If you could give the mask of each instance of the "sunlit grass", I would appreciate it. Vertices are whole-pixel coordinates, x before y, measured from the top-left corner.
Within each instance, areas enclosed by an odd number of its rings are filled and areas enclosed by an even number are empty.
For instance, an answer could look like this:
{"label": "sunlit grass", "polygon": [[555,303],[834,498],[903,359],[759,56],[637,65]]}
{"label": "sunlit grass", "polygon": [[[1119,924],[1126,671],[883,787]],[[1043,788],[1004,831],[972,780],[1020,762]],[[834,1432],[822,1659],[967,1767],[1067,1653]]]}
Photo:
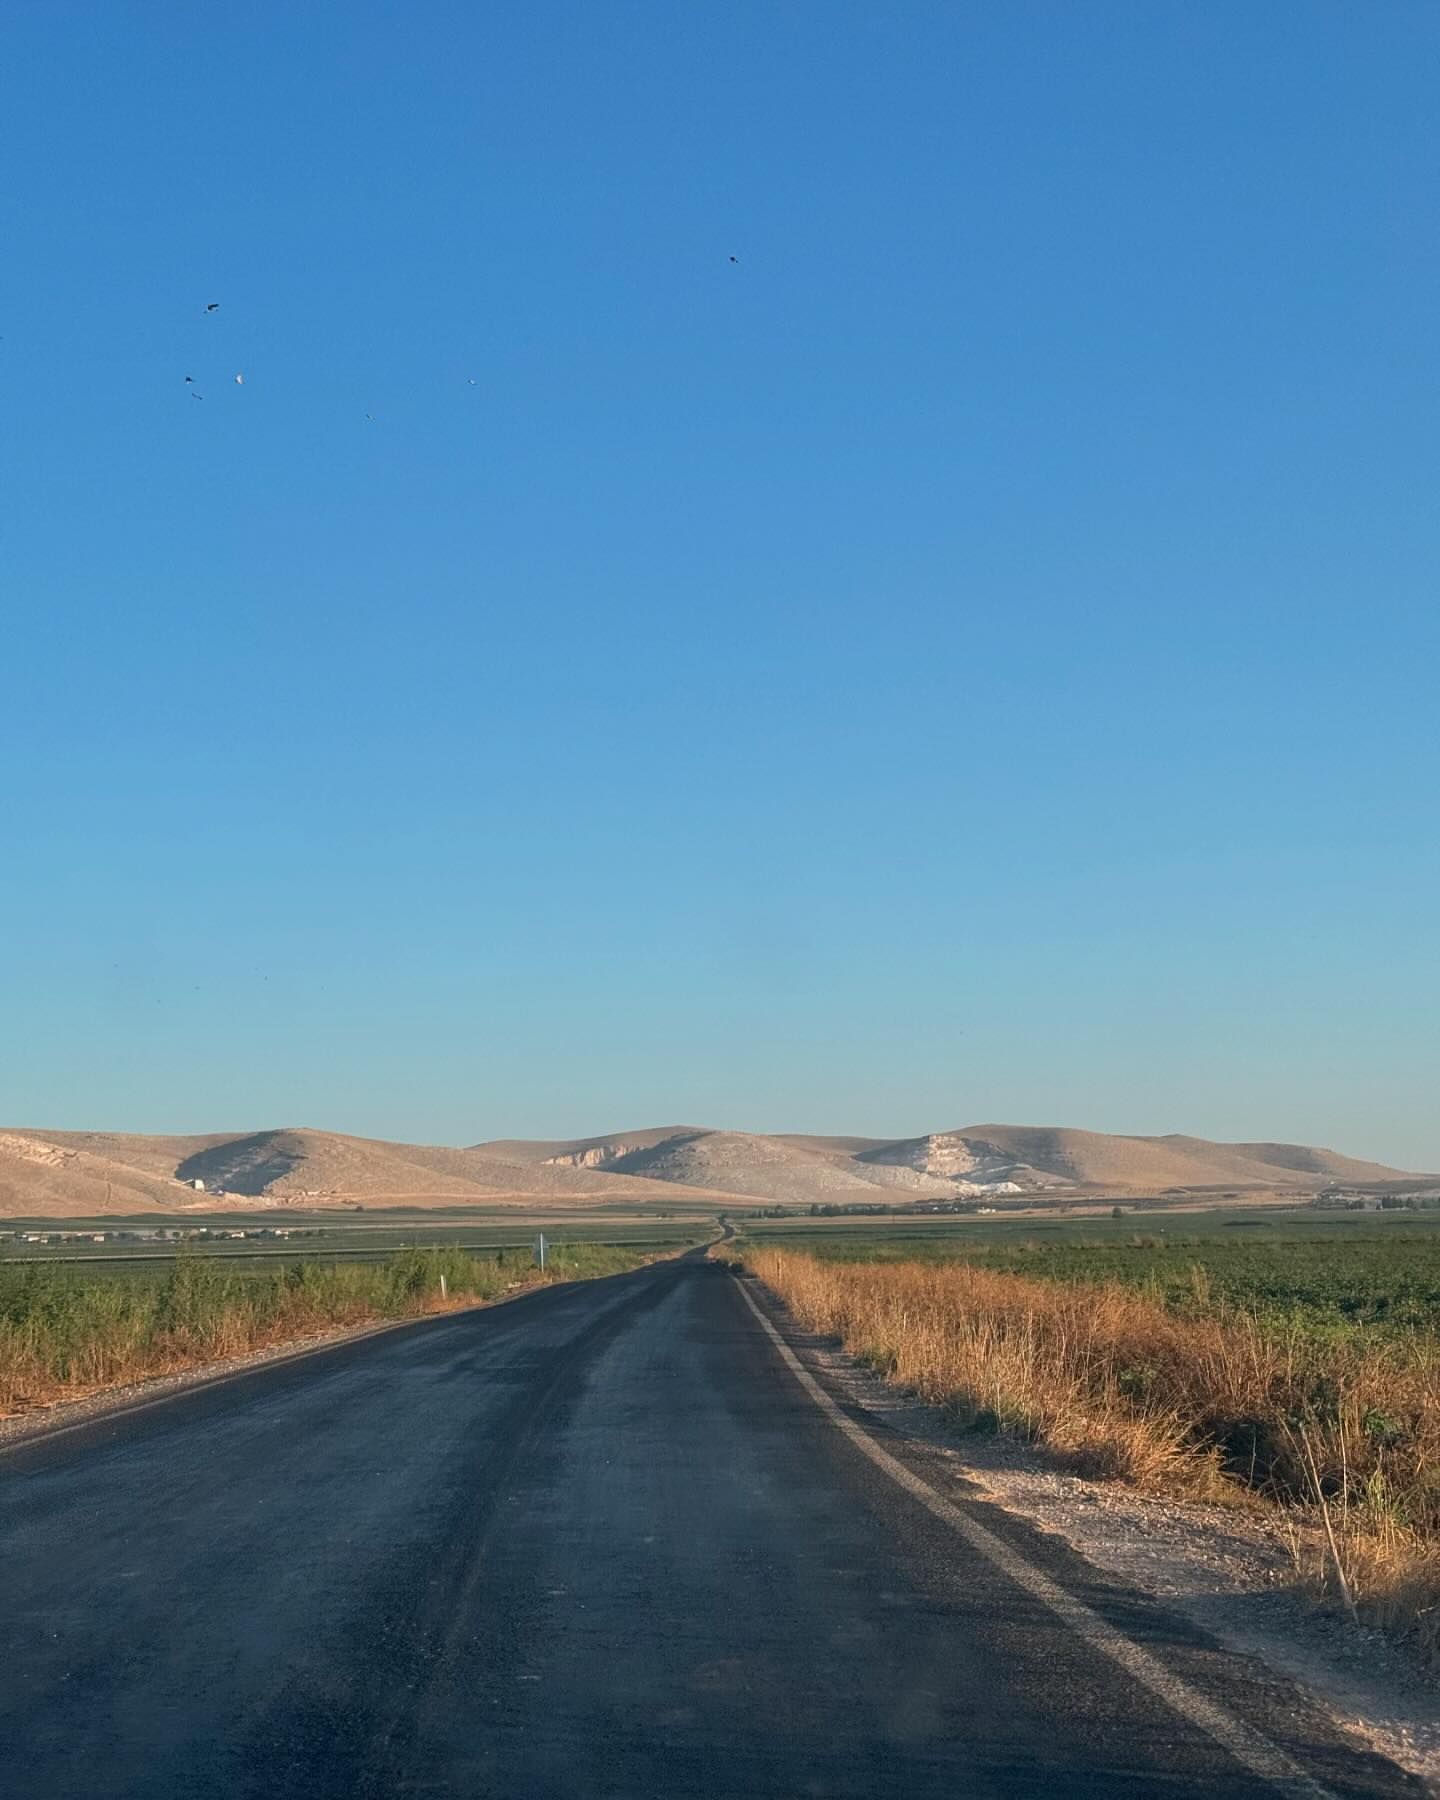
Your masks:
{"label": "sunlit grass", "polygon": [[1297,1317],[1267,1319],[1215,1301],[1201,1269],[1183,1307],[1144,1287],[1109,1281],[1045,1279],[987,1266],[977,1258],[887,1263],[853,1261],[752,1247],[744,1259],[809,1328],[834,1336],[889,1379],[950,1411],[970,1428],[1007,1431],[1044,1444],[1081,1474],[1212,1499],[1244,1495],[1328,1520],[1336,1533],[1339,1561],[1296,1539],[1307,1576],[1322,1587],[1347,1586],[1362,1615],[1419,1639],[1432,1654],[1440,1653],[1440,1346],[1432,1330],[1393,1335],[1308,1329]]}
{"label": "sunlit grass", "polygon": [[1197,1316],[1232,1310],[1280,1327],[1335,1334],[1356,1331],[1398,1338],[1440,1332],[1440,1233],[1409,1230],[1399,1225],[1365,1234],[1328,1235],[1312,1228],[1282,1236],[1249,1232],[1188,1232],[1173,1225],[1168,1232],[1137,1228],[1105,1238],[1073,1236],[1063,1241],[1017,1236],[938,1239],[919,1244],[885,1233],[799,1246],[829,1260],[874,1262],[967,1260],[993,1270],[1054,1280],[1122,1284],[1151,1294],[1176,1312]]}
{"label": "sunlit grass", "polygon": [[566,1244],[542,1274],[527,1250],[477,1257],[448,1247],[404,1249],[382,1263],[296,1261],[261,1271],[228,1269],[222,1261],[180,1253],[165,1273],[119,1281],[63,1265],[38,1264],[0,1269],[0,1412],[10,1413],[271,1346],[337,1326],[355,1326],[497,1299],[519,1287],[623,1272],[647,1260],[643,1253],[606,1245]]}

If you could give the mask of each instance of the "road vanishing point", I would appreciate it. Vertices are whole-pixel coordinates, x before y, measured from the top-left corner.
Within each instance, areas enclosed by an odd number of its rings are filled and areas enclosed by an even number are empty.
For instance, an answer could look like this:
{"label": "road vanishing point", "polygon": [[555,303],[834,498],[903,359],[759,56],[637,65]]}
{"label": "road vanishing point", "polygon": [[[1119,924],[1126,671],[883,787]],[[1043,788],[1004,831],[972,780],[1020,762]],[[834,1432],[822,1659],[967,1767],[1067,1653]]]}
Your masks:
{"label": "road vanishing point", "polygon": [[0,1455],[0,1790],[11,1800],[199,1800],[203,1797],[495,1796],[495,1800],[854,1800],[1063,1796],[1385,1797],[1421,1793],[1408,1776],[1351,1743],[1291,1686],[974,1494],[949,1462],[859,1413],[829,1387],[808,1339],[776,1317],[757,1286],[694,1254],[618,1277],[537,1290],[503,1305],[423,1320],[16,1441]]}

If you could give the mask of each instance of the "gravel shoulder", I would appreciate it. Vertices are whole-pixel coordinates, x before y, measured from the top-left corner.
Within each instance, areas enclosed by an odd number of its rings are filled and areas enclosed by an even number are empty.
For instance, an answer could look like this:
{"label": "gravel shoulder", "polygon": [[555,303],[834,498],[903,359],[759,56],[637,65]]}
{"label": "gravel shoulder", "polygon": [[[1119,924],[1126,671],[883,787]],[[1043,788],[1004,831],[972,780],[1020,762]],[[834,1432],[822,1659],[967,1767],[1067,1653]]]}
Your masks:
{"label": "gravel shoulder", "polygon": [[934,1475],[1024,1518],[1036,1528],[1057,1535],[1099,1568],[1183,1613],[1228,1647],[1257,1657],[1304,1688],[1342,1725],[1369,1748],[1395,1761],[1440,1797],[1440,1683],[1384,1636],[1317,1609],[1293,1588],[1293,1569],[1284,1526],[1275,1516],[1243,1507],[1217,1507],[1143,1495],[1117,1485],[1086,1480],[1064,1471],[1037,1446],[962,1432],[942,1409],[926,1405],[892,1386],[833,1344],[807,1335],[767,1289],[768,1305],[787,1325],[802,1357],[838,1398],[929,1451]]}

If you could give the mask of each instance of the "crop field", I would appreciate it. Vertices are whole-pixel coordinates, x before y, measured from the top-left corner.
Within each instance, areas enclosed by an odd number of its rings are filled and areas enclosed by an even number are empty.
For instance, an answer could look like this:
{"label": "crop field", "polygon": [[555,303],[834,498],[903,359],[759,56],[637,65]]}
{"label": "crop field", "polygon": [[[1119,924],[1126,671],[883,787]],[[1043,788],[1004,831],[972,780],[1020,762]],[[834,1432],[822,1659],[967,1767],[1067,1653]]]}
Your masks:
{"label": "crop field", "polygon": [[[480,1255],[500,1250],[520,1252],[533,1248],[541,1232],[551,1247],[591,1244],[638,1249],[671,1249],[704,1241],[710,1233],[707,1220],[667,1217],[522,1214],[458,1218],[399,1215],[371,1224],[275,1218],[275,1214],[198,1219],[70,1221],[0,1225],[0,1265],[47,1262],[85,1265],[96,1274],[149,1274],[168,1265],[178,1252],[200,1258],[224,1260],[228,1268],[268,1268],[298,1256],[330,1262],[379,1262],[412,1248],[456,1249]],[[159,1228],[211,1235],[164,1241],[117,1236],[117,1232],[151,1232]],[[25,1242],[26,1231],[57,1240],[64,1233],[105,1232],[103,1244],[88,1236],[55,1242]],[[227,1235],[234,1232],[277,1228],[289,1231],[287,1238]]]}
{"label": "crop field", "polygon": [[889,1380],[948,1411],[966,1429],[1008,1432],[1043,1445],[1076,1472],[1172,1493],[1282,1507],[1295,1525],[1296,1564],[1304,1583],[1380,1626],[1414,1638],[1440,1663],[1440,1230],[1421,1214],[1358,1218],[1312,1213],[1244,1231],[1222,1216],[1194,1216],[1161,1234],[1142,1220],[1068,1222],[1064,1233],[947,1227],[922,1235],[881,1230],[747,1235],[730,1248],[812,1329],[835,1337]]}
{"label": "crop field", "polygon": [[296,1260],[260,1268],[237,1267],[182,1250],[164,1268],[130,1269],[125,1279],[51,1261],[0,1267],[0,1416],[28,1411],[104,1388],[176,1372],[332,1329],[412,1316],[498,1299],[522,1287],[620,1273],[647,1260],[643,1251],[618,1246],[573,1244],[561,1247],[542,1273],[529,1249],[472,1255],[455,1248],[410,1248],[379,1262]]}
{"label": "crop field", "polygon": [[827,1259],[847,1262],[964,1261],[1020,1276],[1069,1282],[1116,1283],[1141,1290],[1183,1316],[1239,1313],[1279,1328],[1296,1327],[1321,1333],[1440,1337],[1440,1222],[1409,1214],[1347,1222],[1343,1216],[1309,1213],[1260,1224],[1251,1214],[1241,1223],[1222,1213],[1158,1231],[1147,1221],[1075,1221],[1058,1230],[961,1228],[924,1234],[883,1231],[786,1234],[785,1244]]}

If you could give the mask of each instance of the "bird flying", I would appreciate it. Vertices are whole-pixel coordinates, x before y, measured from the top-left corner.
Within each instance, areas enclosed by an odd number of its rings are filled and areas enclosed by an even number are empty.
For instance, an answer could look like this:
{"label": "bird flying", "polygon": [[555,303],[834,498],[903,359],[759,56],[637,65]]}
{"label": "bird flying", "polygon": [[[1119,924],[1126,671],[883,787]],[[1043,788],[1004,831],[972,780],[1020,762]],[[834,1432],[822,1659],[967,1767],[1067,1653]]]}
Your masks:
{"label": "bird flying", "polygon": [[205,308],[206,314],[212,314],[219,309],[220,303],[208,303]]}

